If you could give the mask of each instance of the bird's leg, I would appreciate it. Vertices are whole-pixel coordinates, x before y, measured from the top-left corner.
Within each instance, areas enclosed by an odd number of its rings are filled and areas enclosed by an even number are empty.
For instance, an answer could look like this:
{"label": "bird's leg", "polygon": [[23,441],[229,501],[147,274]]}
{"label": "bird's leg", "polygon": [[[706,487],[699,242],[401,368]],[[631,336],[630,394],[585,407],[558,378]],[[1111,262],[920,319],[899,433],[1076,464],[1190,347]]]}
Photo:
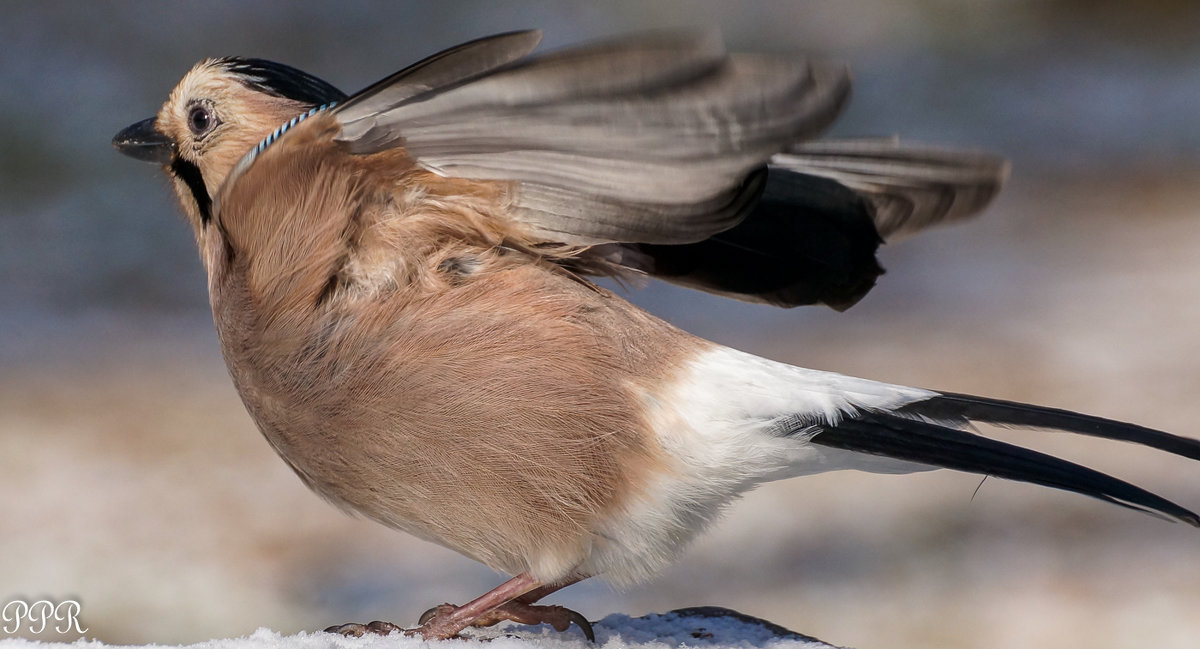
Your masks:
{"label": "bird's leg", "polygon": [[419,627],[406,631],[406,634],[418,634],[427,639],[441,639],[453,637],[459,632],[490,611],[541,586],[533,576],[527,573],[522,573],[472,601],[460,606],[443,604],[422,615],[422,621]]}
{"label": "bird's leg", "polygon": [[534,602],[585,577],[573,577],[562,583],[544,586],[528,573],[522,573],[463,606],[443,604],[428,610],[420,617],[418,628],[404,629],[392,623],[377,621],[366,624],[353,623],[330,627],[324,631],[349,636],[361,636],[367,633],[385,635],[399,630],[409,635],[420,635],[426,639],[443,639],[453,637],[468,626],[489,626],[508,620],[524,624],[548,624],[559,631],[564,631],[573,623],[578,625],[588,639],[594,641],[594,634],[589,622],[579,613],[560,606],[533,606]]}
{"label": "bird's leg", "polygon": [[[532,606],[535,602],[560,589],[577,582],[585,577],[571,577],[566,582],[550,585],[540,585],[525,593],[488,610],[470,622],[469,626],[491,626],[504,621],[512,621],[522,624],[548,624],[557,631],[565,631],[573,623],[580,628],[589,641],[595,642],[593,629],[587,619],[577,612],[561,606]],[[426,611],[421,617],[419,623],[423,629],[440,615],[451,615],[455,609],[452,605],[444,604]],[[426,638],[432,637],[417,629]]]}
{"label": "bird's leg", "polygon": [[324,631],[349,636],[361,636],[367,633],[385,635],[398,630],[410,635],[419,634],[428,639],[442,639],[452,637],[483,615],[509,601],[538,589],[541,585],[529,573],[524,573],[507,581],[496,588],[460,607],[449,604],[443,604],[423,614],[419,627],[414,629],[405,629],[389,622],[374,621],[368,624],[352,623],[329,627]]}

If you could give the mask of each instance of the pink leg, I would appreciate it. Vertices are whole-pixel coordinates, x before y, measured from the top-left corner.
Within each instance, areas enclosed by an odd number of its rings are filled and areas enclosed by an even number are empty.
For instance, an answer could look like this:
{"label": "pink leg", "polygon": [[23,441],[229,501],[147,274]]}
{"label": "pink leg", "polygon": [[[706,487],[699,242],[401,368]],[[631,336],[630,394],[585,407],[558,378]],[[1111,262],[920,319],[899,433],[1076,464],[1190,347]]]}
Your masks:
{"label": "pink leg", "polygon": [[453,637],[467,626],[490,626],[506,620],[527,624],[547,623],[557,630],[565,631],[572,622],[581,628],[588,640],[595,640],[590,624],[582,615],[559,606],[531,606],[539,599],[584,578],[576,577],[560,584],[543,585],[526,572],[509,580],[478,598],[462,606],[443,604],[427,611],[420,618],[419,627],[407,630],[388,622],[375,621],[368,624],[346,624],[327,628],[326,632],[340,633],[349,636],[361,636],[367,633],[386,635],[394,631],[402,631],[410,636],[418,634],[427,639],[441,639]]}
{"label": "pink leg", "polygon": [[[578,626],[588,640],[594,642],[595,638],[590,622],[579,613],[561,606],[546,605],[532,606],[535,602],[560,589],[575,583],[586,577],[578,576],[558,584],[542,585],[489,609],[471,621],[468,626],[486,627],[505,621],[513,621],[525,625],[548,624],[557,631],[566,631],[572,623]],[[428,610],[421,616],[418,623],[423,629],[437,617],[453,615],[456,609],[453,605],[445,604]]]}
{"label": "pink leg", "polygon": [[405,633],[418,634],[427,639],[442,639],[452,637],[488,612],[541,587],[540,583],[527,573],[522,573],[472,601],[460,607],[446,604],[437,607],[433,615],[424,620],[421,626]]}

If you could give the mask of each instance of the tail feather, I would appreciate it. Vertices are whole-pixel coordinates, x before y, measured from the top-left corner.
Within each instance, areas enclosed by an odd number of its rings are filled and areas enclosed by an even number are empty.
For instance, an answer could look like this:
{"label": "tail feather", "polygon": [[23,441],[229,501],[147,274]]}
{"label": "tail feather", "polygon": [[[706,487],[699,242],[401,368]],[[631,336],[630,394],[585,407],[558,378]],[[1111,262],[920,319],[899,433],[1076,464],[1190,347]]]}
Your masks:
{"label": "tail feather", "polygon": [[1003,426],[1050,429],[1139,444],[1200,461],[1200,441],[1136,425],[1060,409],[955,393],[944,393],[936,397],[910,404],[896,412],[938,421],[961,423],[972,421]]}
{"label": "tail feather", "polygon": [[810,440],[814,444],[974,473],[1021,481],[1078,493],[1142,512],[1162,515],[1200,528],[1200,516],[1191,511],[1153,493],[1098,471],[1038,452],[927,421],[898,414],[873,412],[844,420],[833,426],[821,426]]}

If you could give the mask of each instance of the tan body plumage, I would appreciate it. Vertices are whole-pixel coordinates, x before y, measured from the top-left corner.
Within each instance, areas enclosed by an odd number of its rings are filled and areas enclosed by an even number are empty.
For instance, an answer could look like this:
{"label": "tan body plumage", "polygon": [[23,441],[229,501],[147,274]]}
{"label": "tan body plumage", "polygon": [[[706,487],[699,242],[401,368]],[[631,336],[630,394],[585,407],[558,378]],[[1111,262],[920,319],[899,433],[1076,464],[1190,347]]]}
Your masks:
{"label": "tan body plumage", "polygon": [[[645,423],[636,414],[656,384],[680,360],[661,351],[688,348],[685,335],[531,252],[486,187],[470,182],[442,181],[417,167],[398,150],[357,157],[338,150],[326,133],[332,119],[317,117],[300,126],[285,147],[268,151],[239,184],[217,196],[222,205],[253,205],[246,211],[229,211],[206,248],[216,325],[234,381],[267,438],[310,487],[341,506],[441,544],[512,574],[530,571],[547,578],[561,578],[586,559],[597,522],[645,484],[622,468],[662,463]],[[258,174],[271,179],[269,195],[247,202],[238,190],[255,186]],[[525,495],[520,502],[495,497],[516,491]]]}

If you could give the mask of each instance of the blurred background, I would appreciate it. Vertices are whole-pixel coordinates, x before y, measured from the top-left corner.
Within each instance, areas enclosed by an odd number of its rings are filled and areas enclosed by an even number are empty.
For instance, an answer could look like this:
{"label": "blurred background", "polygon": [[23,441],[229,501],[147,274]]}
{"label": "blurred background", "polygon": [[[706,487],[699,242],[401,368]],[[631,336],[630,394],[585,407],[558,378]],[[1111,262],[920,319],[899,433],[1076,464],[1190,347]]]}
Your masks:
{"label": "blurred background", "polygon": [[[352,92],[433,51],[493,32],[541,26],[546,48],[646,27],[718,26],[732,49],[810,53],[851,63],[856,95],[834,135],[901,135],[912,141],[999,150],[1014,162],[1010,184],[984,217],[887,247],[881,257],[889,272],[863,302],[843,315],[815,307],[788,311],[741,304],[654,283],[629,297],[689,331],[769,358],[871,378],[1067,407],[1200,437],[1200,31],[1200,4],[1186,0],[1133,3],[1060,0],[769,1],[338,3],[280,2],[5,3],[0,29],[0,485],[0,604],[16,599],[78,599],[88,636],[119,643],[175,643],[246,634],[263,625],[285,632],[378,618],[409,624],[430,604],[466,601],[500,581],[491,571],[445,550],[340,514],[307,491],[261,439],[229,383],[212,329],[201,264],[162,173],[114,153],[108,142],[118,129],[154,113],[178,78],[201,57],[237,54],[286,61]],[[594,619],[698,605],[725,605],[840,645],[862,649],[1046,647],[1196,647],[1200,631],[1200,533],[1077,496],[993,479],[937,471],[916,476],[828,475],[768,485],[746,498],[678,564],[650,584],[619,593],[598,582],[574,586],[554,598]],[[1008,431],[986,431],[1110,471],[1194,508],[1200,507],[1200,465],[1117,443]]]}

